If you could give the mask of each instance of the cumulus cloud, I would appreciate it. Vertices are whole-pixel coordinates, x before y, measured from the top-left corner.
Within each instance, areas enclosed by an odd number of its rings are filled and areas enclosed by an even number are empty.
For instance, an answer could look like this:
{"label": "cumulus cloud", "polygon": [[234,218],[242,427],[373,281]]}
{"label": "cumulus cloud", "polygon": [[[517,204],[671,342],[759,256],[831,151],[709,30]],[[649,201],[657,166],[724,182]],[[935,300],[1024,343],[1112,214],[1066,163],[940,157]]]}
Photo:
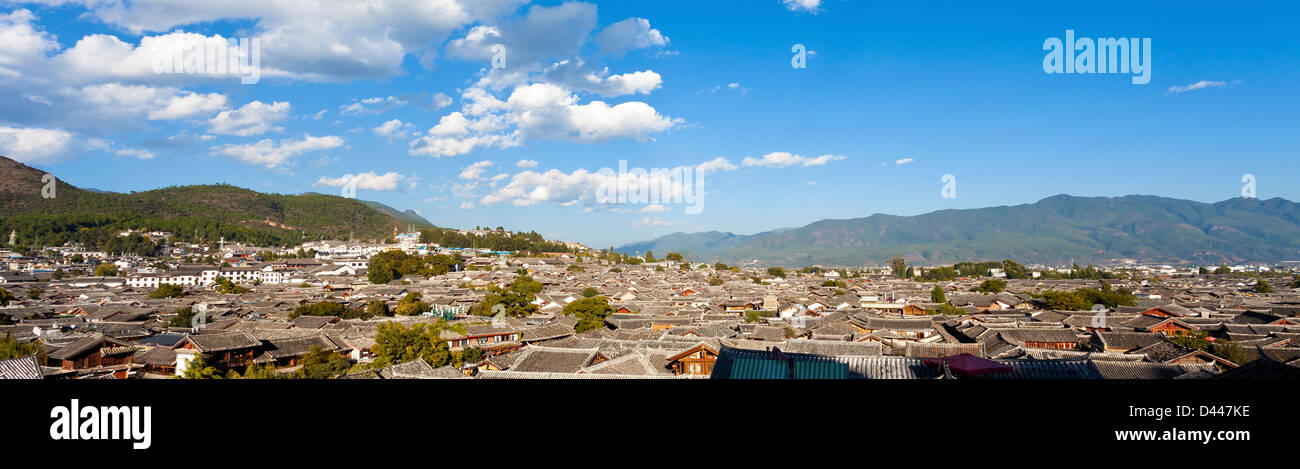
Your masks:
{"label": "cumulus cloud", "polygon": [[264,71],[269,75],[321,81],[334,81],[386,77],[400,74],[403,58],[442,43],[452,32],[477,22],[488,21],[517,8],[525,0],[397,0],[382,2],[341,2],[330,0],[229,0],[218,3],[193,2],[185,0],[158,0],[145,2],[85,1],[91,17],[136,34],[167,31],[177,27],[229,19],[253,19],[256,25],[253,35],[262,38]]}
{"label": "cumulus cloud", "polygon": [[290,104],[287,102],[276,101],[271,104],[267,104],[260,101],[253,101],[237,109],[224,111],[209,120],[209,132],[228,135],[247,136],[258,135],[271,131],[279,132],[284,128],[274,125],[289,118]]}
{"label": "cumulus cloud", "polygon": [[149,114],[149,119],[176,119],[196,117],[200,115],[207,115],[227,107],[228,101],[226,96],[216,93],[202,94],[190,93],[186,95],[180,95],[171,97],[166,106]]}
{"label": "cumulus cloud", "polygon": [[539,165],[538,161],[530,159],[522,159],[524,160],[519,160],[516,164],[517,167],[526,169],[535,167]]}
{"label": "cumulus cloud", "polygon": [[903,158],[895,161],[896,166],[897,165],[902,165],[911,163],[915,161],[913,158]]}
{"label": "cumulus cloud", "polygon": [[404,176],[395,172],[390,172],[380,175],[370,170],[370,172],[355,174],[348,174],[335,178],[321,177],[314,185],[319,186],[338,187],[342,187],[351,185],[357,189],[377,191],[390,191],[397,188],[399,182],[403,180]]}
{"label": "cumulus cloud", "polygon": [[739,169],[726,158],[718,157],[712,160],[707,161],[696,166],[698,170],[709,173],[731,171]]}
{"label": "cumulus cloud", "polygon": [[408,123],[404,123],[398,119],[393,119],[383,123],[379,126],[372,129],[372,133],[378,136],[389,140],[404,139],[408,137],[408,132],[415,127]]}
{"label": "cumulus cloud", "polygon": [[663,47],[668,45],[669,39],[656,29],[652,28],[648,20],[634,17],[623,20],[608,26],[595,35],[594,42],[603,53],[615,55],[621,55],[631,50],[642,49],[654,47]]}
{"label": "cumulus cloud", "polygon": [[486,169],[494,164],[487,160],[478,162],[472,164],[462,170],[462,172],[457,176],[462,179],[474,180],[481,179]]}
{"label": "cumulus cloud", "polygon": [[48,53],[58,50],[59,46],[54,36],[46,32],[37,30],[33,23],[37,17],[31,11],[24,9],[19,9],[7,14],[0,13],[0,76],[12,76],[18,74],[18,69],[24,69],[31,64],[43,61]]}
{"label": "cumulus cloud", "polygon": [[0,153],[17,161],[28,164],[43,164],[56,162],[65,157],[70,149],[73,135],[68,132],[55,129],[0,127]]}
{"label": "cumulus cloud", "polygon": [[271,139],[264,139],[255,143],[245,144],[229,144],[211,147],[211,151],[215,154],[233,157],[244,163],[264,166],[273,169],[286,164],[292,158],[305,153],[342,147],[345,141],[341,138],[336,136],[329,136],[317,137],[305,134],[303,139],[286,139],[276,142]]}
{"label": "cumulus cloud", "polygon": [[500,45],[505,47],[507,69],[537,67],[552,57],[570,56],[579,51],[597,22],[597,6],[589,3],[567,2],[553,7],[533,5],[521,19],[497,25],[478,25],[467,31],[464,36],[450,41],[446,46],[448,56],[452,58],[490,62],[494,56],[493,46]]}
{"label": "cumulus cloud", "polygon": [[828,154],[812,158],[786,152],[774,152],[765,155],[761,158],[746,157],[742,161],[742,165],[746,167],[762,167],[781,168],[793,166],[798,166],[807,167],[824,165],[832,161],[845,160],[844,156]]}
{"label": "cumulus cloud", "polygon": [[[598,199],[600,187],[658,187],[661,199],[655,203],[671,200],[684,200],[688,190],[695,190],[693,184],[690,188],[683,187],[686,173],[693,168],[702,173],[707,171],[726,171],[737,169],[724,159],[718,158],[701,164],[681,166],[668,171],[627,172],[620,174],[609,168],[593,171],[578,169],[568,173],[554,169],[541,172],[525,170],[510,177],[510,182],[481,198],[480,205],[507,203],[518,206],[529,206],[541,203],[553,203],[565,206],[583,204],[589,206],[613,206],[616,202]],[[661,211],[661,206],[648,205],[642,208],[643,213],[656,213]],[[679,169],[676,178],[671,172]],[[698,180],[693,174],[691,184]]]}
{"label": "cumulus cloud", "polygon": [[497,99],[482,88],[471,88],[464,93],[465,103],[463,109],[444,116],[426,135],[411,142],[411,154],[439,157],[465,154],[479,147],[509,148],[529,139],[565,141],[580,143],[599,143],[617,139],[648,140],[652,135],[666,131],[684,123],[682,119],[663,116],[646,103],[633,101],[610,105],[603,101],[580,102],[579,97],[560,85],[548,83],[536,83],[518,87],[504,100]]}
{"label": "cumulus cloud", "polygon": [[584,62],[579,58],[563,60],[547,68],[542,74],[541,79],[547,82],[558,84],[570,89],[583,91],[606,97],[640,94],[648,94],[662,85],[662,78],[658,73],[648,70],[616,75],[611,75],[608,68],[597,71],[587,69]]}

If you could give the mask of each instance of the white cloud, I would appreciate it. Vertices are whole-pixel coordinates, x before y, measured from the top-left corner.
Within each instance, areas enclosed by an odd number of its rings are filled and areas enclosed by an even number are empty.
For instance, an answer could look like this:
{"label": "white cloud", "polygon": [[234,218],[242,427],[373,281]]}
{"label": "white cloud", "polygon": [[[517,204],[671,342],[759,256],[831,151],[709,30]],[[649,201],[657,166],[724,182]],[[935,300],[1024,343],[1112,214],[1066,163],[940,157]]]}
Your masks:
{"label": "white cloud", "polygon": [[209,120],[209,131],[213,133],[230,135],[245,136],[259,135],[271,131],[278,132],[284,129],[274,125],[289,118],[290,103],[278,101],[268,104],[258,101],[253,101],[235,110],[223,111],[216,116]]}
{"label": "white cloud", "polygon": [[739,169],[726,158],[718,157],[712,160],[707,161],[696,166],[699,171],[708,173],[715,172],[720,172],[731,171]]}
{"label": "white cloud", "polygon": [[616,75],[611,76],[608,67],[598,72],[587,69],[584,62],[579,58],[564,60],[554,64],[543,71],[541,78],[547,82],[558,84],[567,88],[596,94],[601,96],[610,97],[639,94],[648,94],[662,85],[662,77],[656,72],[649,70]]}
{"label": "white cloud", "polygon": [[54,36],[46,32],[37,30],[33,25],[36,16],[30,11],[25,9],[19,9],[7,14],[0,13],[0,75],[14,74],[18,73],[15,69],[26,68],[32,64],[44,61],[48,53],[58,50],[59,46]]}
{"label": "white cloud", "polygon": [[477,22],[492,20],[517,8],[526,0],[396,0],[381,2],[342,2],[331,0],[229,0],[218,3],[166,0],[127,2],[86,0],[91,15],[109,25],[119,26],[135,34],[171,30],[175,28],[227,19],[252,20],[256,26],[251,35],[262,38],[263,66],[268,75],[292,77],[297,79],[334,81],[394,76],[402,73],[401,65],[405,57],[440,44],[454,31]]}
{"label": "white cloud", "polygon": [[746,167],[752,167],[756,166],[778,168],[782,168],[796,165],[805,167],[818,166],[826,164],[832,161],[836,161],[846,159],[842,156],[829,154],[811,158],[785,152],[775,152],[764,155],[760,160],[759,158],[747,157],[742,160],[742,165]]}
{"label": "white cloud", "polygon": [[519,145],[528,138],[583,143],[599,143],[616,139],[647,140],[653,135],[673,128],[683,123],[682,119],[664,116],[644,102],[625,102],[612,106],[602,101],[580,103],[580,99],[564,87],[550,83],[537,83],[516,88],[505,101],[498,99],[482,88],[472,87],[464,93],[465,103],[462,109],[444,116],[427,134],[411,142],[410,154],[439,157],[462,155],[481,147],[507,148]]}
{"label": "white cloud", "polygon": [[340,106],[340,115],[346,115],[379,114],[400,106],[407,104],[406,100],[391,95],[386,97],[377,97],[358,100],[348,105]]}
{"label": "white cloud", "polygon": [[131,148],[123,149],[116,152],[117,155],[134,157],[143,160],[147,160],[155,158],[156,155],[151,151]]}
{"label": "white cloud", "polygon": [[684,121],[663,116],[646,103],[633,101],[610,106],[601,100],[579,105],[577,97],[561,87],[551,84],[540,83],[517,88],[506,101],[512,109],[512,120],[524,136],[580,142],[600,142],[622,138],[645,140],[652,134],[663,132]]}
{"label": "white cloud", "polygon": [[444,108],[451,105],[454,101],[442,91],[433,95],[431,102],[432,107],[436,110]]}
{"label": "white cloud", "polygon": [[[518,206],[529,206],[546,202],[567,206],[578,204],[593,205],[616,205],[609,201],[597,200],[598,192],[600,187],[658,187],[661,199],[657,202],[680,200],[684,202],[686,191],[694,188],[683,188],[682,177],[675,179],[669,171],[651,171],[640,175],[630,171],[621,175],[609,168],[596,171],[577,169],[569,173],[553,169],[542,172],[526,170],[511,176],[510,182],[481,198],[480,204],[485,205],[508,203]],[[682,170],[710,168],[717,171],[734,170],[736,166],[722,163],[725,159],[719,158],[702,164],[682,166]],[[647,213],[657,212],[659,207],[639,209]]]}
{"label": "white cloud", "polygon": [[903,158],[895,161],[896,166],[897,165],[903,165],[911,163],[915,161],[913,158]]}
{"label": "white cloud", "polygon": [[638,213],[661,213],[670,211],[671,209],[665,206],[655,203],[646,206],[638,211]]}
{"label": "white cloud", "polygon": [[670,40],[656,29],[652,28],[648,20],[641,18],[629,18],[608,26],[595,35],[594,42],[604,54],[621,55],[631,50],[667,46]]}
{"label": "white cloud", "polygon": [[357,174],[349,174],[336,178],[321,177],[314,185],[318,186],[341,187],[347,186],[351,183],[357,189],[377,191],[390,191],[396,189],[399,182],[403,180],[404,176],[395,172],[389,172],[382,175],[377,175],[374,171]]}
{"label": "white cloud", "polygon": [[372,129],[372,133],[378,136],[389,140],[402,139],[408,138],[408,132],[415,127],[408,123],[404,123],[398,119],[393,119],[383,123],[379,126]]}
{"label": "white cloud", "polygon": [[493,163],[490,161],[484,160],[486,161],[480,161],[472,164],[462,170],[462,172],[457,176],[462,179],[474,180],[481,179],[483,174]]}
{"label": "white cloud", "polygon": [[215,93],[204,94],[190,93],[183,96],[173,96],[164,108],[150,113],[148,119],[173,119],[190,118],[205,114],[209,114],[227,108],[228,100],[226,96]]}
{"label": "white cloud", "polygon": [[1223,81],[1211,81],[1203,80],[1188,85],[1178,86],[1173,86],[1167,89],[1167,93],[1179,93],[1203,89],[1221,87],[1225,87],[1230,85],[1239,83],[1241,80],[1236,80],[1230,83]]}
{"label": "white cloud", "polygon": [[448,57],[489,62],[495,56],[491,48],[495,45],[505,46],[507,69],[524,70],[538,66],[553,57],[570,56],[579,51],[597,22],[597,7],[593,3],[567,2],[553,7],[533,5],[521,19],[496,25],[479,25],[472,28],[462,37],[450,41],[446,46]]}
{"label": "white cloud", "polygon": [[516,164],[517,167],[526,169],[535,167],[539,165],[538,161],[530,159],[522,159],[524,160],[519,160]]}
{"label": "white cloud", "polygon": [[806,11],[815,14],[820,11],[821,0],[782,0],[786,8],[791,11]]}
{"label": "white cloud", "polygon": [[634,226],[641,227],[661,227],[677,225],[678,223],[667,221],[661,219],[649,217],[644,217],[634,223]]}
{"label": "white cloud", "polygon": [[277,143],[270,139],[265,139],[249,144],[229,144],[211,147],[214,154],[229,156],[233,157],[244,163],[266,166],[268,168],[275,168],[284,164],[293,157],[305,153],[342,147],[345,141],[341,138],[336,136],[315,137],[305,134],[302,140],[284,139]]}
{"label": "white cloud", "polygon": [[43,164],[56,162],[65,157],[70,149],[73,136],[68,132],[55,129],[0,127],[0,154],[20,162],[30,164]]}

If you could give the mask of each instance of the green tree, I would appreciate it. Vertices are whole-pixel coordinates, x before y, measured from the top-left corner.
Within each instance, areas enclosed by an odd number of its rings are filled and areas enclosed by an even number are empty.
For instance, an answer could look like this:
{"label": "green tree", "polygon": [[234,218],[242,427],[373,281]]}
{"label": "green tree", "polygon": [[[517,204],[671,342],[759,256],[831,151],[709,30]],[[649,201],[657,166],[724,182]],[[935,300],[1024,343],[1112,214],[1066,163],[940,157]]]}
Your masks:
{"label": "green tree", "polygon": [[576,333],[581,333],[599,329],[606,327],[605,320],[615,310],[609,305],[607,297],[601,297],[586,298],[572,302],[564,307],[563,314],[577,317],[579,321],[575,328]]}
{"label": "green tree", "polygon": [[348,359],[337,353],[326,351],[318,346],[311,346],[307,354],[302,357],[302,367],[296,374],[298,378],[311,379],[330,379],[348,371],[352,365]]}
{"label": "green tree", "polygon": [[1253,290],[1257,293],[1273,293],[1274,291],[1270,284],[1264,279],[1259,279]]}
{"label": "green tree", "polygon": [[16,299],[14,295],[6,289],[0,288],[0,306],[8,306],[12,301]]}
{"label": "green tree", "polygon": [[503,306],[507,315],[514,317],[528,316],[537,312],[537,305],[532,303],[536,298],[536,294],[542,291],[543,285],[529,276],[520,276],[505,288],[490,287],[489,292],[483,300],[471,307],[470,314],[481,316],[492,316],[498,304]]}
{"label": "green tree", "polygon": [[118,276],[118,269],[116,265],[107,263],[102,263],[95,268],[93,275],[97,277],[113,277]]}
{"label": "green tree", "polygon": [[1214,271],[1215,274],[1232,274],[1232,269],[1225,265],[1217,268]]}
{"label": "green tree", "polygon": [[441,320],[434,324],[420,323],[407,327],[392,321],[379,324],[375,342],[371,349],[375,366],[380,367],[401,363],[416,359],[423,359],[430,365],[436,368],[450,363],[451,356],[447,342],[440,338],[440,331],[446,324]]}
{"label": "green tree", "polygon": [[475,346],[471,346],[463,349],[461,352],[461,357],[462,363],[476,363],[480,362],[484,359],[485,355],[484,351],[480,348]]}
{"label": "green tree", "polygon": [[191,307],[186,307],[175,310],[175,315],[167,323],[168,327],[185,328],[193,327],[193,318],[197,313],[193,311]]}
{"label": "green tree", "polygon": [[1007,285],[1007,281],[1000,279],[987,279],[975,288],[974,291],[982,293],[998,293],[1004,291]]}
{"label": "green tree", "polygon": [[[21,343],[14,339],[7,330],[2,338],[0,338],[0,360],[4,360],[27,357],[37,354],[39,363],[44,364],[46,360],[46,353],[43,345],[40,341],[36,341],[25,343]],[[0,313],[0,316],[9,317],[1,313]]]}
{"label": "green tree", "polygon": [[599,295],[599,290],[592,287],[587,287],[583,289],[582,294],[585,298],[590,298]]}
{"label": "green tree", "polygon": [[199,357],[192,360],[187,366],[182,375],[177,378],[182,379],[223,379],[227,376],[218,369],[206,363],[203,358]]}
{"label": "green tree", "polygon": [[44,292],[44,289],[38,288],[32,288],[27,291],[27,298],[30,299],[35,300],[39,299]]}
{"label": "green tree", "polygon": [[652,263],[657,262],[651,250],[647,250],[644,256],[644,260],[648,263]]}
{"label": "green tree", "polygon": [[268,363],[266,364],[255,364],[251,365],[247,368],[242,376],[243,379],[276,379],[284,377],[275,372],[275,365]]}
{"label": "green tree", "polygon": [[1047,309],[1066,311],[1083,311],[1091,309],[1092,303],[1076,292],[1069,292],[1049,290],[1043,293],[1042,296]]}
{"label": "green tree", "polygon": [[398,303],[394,310],[397,315],[410,316],[422,314],[432,310],[431,306],[422,300],[422,293],[414,291],[407,293]]}
{"label": "green tree", "polygon": [[931,292],[931,302],[936,303],[947,303],[946,296],[944,290],[940,286],[935,285]]}
{"label": "green tree", "polygon": [[681,254],[676,252],[673,252],[666,255],[665,260],[673,262],[681,262],[685,259]]}
{"label": "green tree", "polygon": [[372,300],[367,304],[366,313],[371,316],[393,316],[389,309],[387,302],[380,300]]}
{"label": "green tree", "polygon": [[227,278],[218,276],[216,282],[216,292],[224,294],[242,294],[251,291],[247,288],[237,285]]}
{"label": "green tree", "polygon": [[158,299],[163,298],[179,298],[183,297],[185,293],[183,288],[179,285],[169,284],[162,284],[149,294],[150,298]]}
{"label": "green tree", "polygon": [[1002,268],[1008,279],[1025,279],[1029,278],[1029,275],[1025,268],[1020,264],[1010,259],[1003,260]]}
{"label": "green tree", "polygon": [[719,286],[724,284],[725,282],[719,277],[714,276],[716,277],[710,277],[707,283],[711,286]]}
{"label": "green tree", "polygon": [[786,278],[786,273],[783,268],[779,267],[769,267],[766,272],[770,275],[781,278]]}
{"label": "green tree", "polygon": [[890,261],[891,272],[896,277],[904,278],[907,274],[907,264],[904,258],[896,255]]}

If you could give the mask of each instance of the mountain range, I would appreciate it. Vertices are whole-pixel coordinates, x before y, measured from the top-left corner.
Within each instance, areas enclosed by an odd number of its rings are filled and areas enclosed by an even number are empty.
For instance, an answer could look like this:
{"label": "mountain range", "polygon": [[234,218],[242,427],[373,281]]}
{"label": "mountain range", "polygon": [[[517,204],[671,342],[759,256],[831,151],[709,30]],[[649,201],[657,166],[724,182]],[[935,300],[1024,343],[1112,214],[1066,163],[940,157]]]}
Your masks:
{"label": "mountain range", "polygon": [[862,218],[821,220],[805,226],[744,235],[725,232],[673,233],[650,241],[627,244],[616,250],[627,254],[677,252],[697,261],[795,266],[808,265],[846,266],[879,265],[898,254],[912,265],[934,265],[968,261],[1013,259],[1023,263],[1058,265],[1074,262],[1106,265],[1126,258],[1142,262],[1214,265],[1252,261],[1271,262],[1300,259],[1300,205],[1284,199],[1235,198],[1211,204],[1156,196],[1086,197],[1059,195],[1028,204],[971,209],[943,210],[915,216],[873,215]]}
{"label": "mountain range", "polygon": [[262,193],[225,184],[166,187],[142,192],[120,193],[78,188],[57,179],[51,198],[42,197],[46,173],[5,157],[0,157],[0,226],[6,234],[12,229],[27,239],[87,241],[86,231],[99,232],[131,228],[146,228],[172,231],[182,239],[193,237],[216,239],[219,235],[231,240],[259,241],[265,245],[280,245],[305,240],[340,238],[351,236],[363,239],[381,239],[391,236],[393,229],[432,228],[433,224],[413,211],[400,211],[384,204],[316,193],[293,195]]}

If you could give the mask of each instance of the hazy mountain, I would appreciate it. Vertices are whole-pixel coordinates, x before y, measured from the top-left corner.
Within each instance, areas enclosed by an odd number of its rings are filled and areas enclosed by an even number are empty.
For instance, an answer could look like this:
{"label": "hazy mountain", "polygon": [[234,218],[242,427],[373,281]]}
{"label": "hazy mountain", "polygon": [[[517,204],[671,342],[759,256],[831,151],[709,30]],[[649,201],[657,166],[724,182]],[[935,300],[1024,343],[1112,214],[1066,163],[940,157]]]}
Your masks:
{"label": "hazy mountain", "polygon": [[736,262],[757,259],[766,264],[799,265],[857,265],[882,263],[899,254],[914,264],[934,264],[1011,258],[1025,263],[1108,263],[1120,258],[1152,262],[1219,264],[1228,262],[1300,260],[1300,205],[1280,198],[1265,200],[1237,198],[1211,204],[1155,196],[1085,197],[1058,195],[1030,204],[961,210],[943,210],[916,216],[873,215],[863,218],[819,221],[799,228],[744,235],[718,232],[670,234],[652,241],[628,244],[617,250],[627,253],[654,251],[658,257],[676,251],[700,261]]}

